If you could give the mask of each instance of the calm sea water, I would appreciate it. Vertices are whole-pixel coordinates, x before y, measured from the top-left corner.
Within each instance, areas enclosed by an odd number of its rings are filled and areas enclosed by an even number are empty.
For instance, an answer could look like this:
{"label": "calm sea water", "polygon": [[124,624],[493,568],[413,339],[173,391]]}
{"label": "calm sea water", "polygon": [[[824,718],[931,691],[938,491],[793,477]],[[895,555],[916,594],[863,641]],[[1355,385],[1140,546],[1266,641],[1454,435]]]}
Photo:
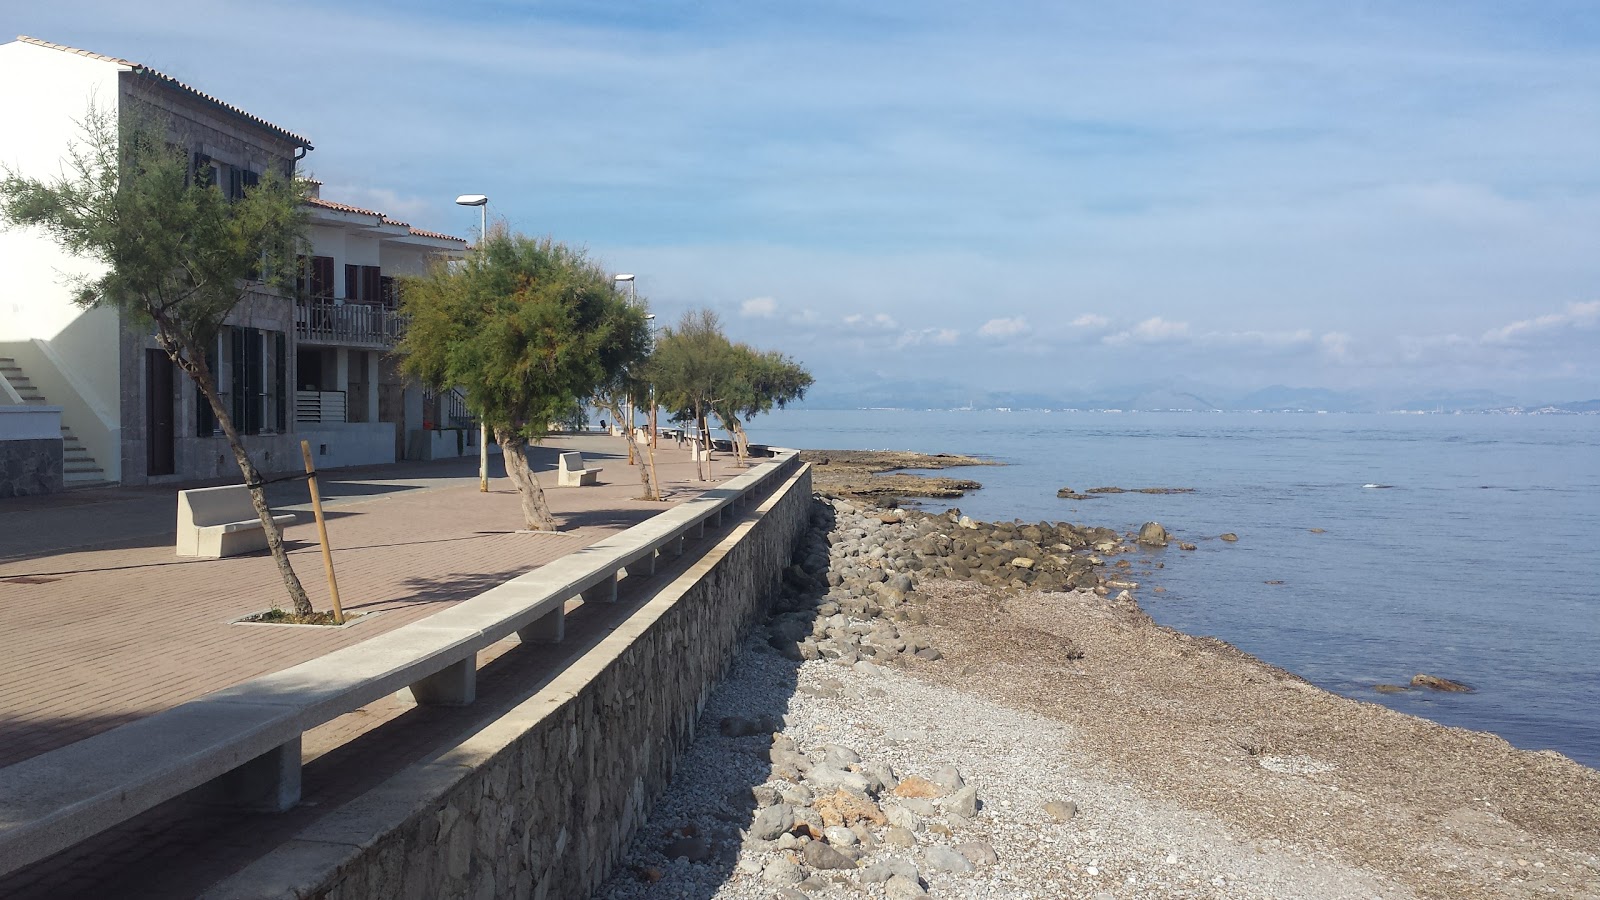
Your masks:
{"label": "calm sea water", "polygon": [[[1136,561],[1139,603],[1158,621],[1190,633],[1213,635],[1333,691],[1452,725],[1496,732],[1518,747],[1556,750],[1600,768],[1600,416],[1574,417],[787,410],[753,422],[752,439],[783,446],[963,453],[993,457],[1007,466],[951,471],[985,485],[954,504],[975,518],[1068,521],[1129,529],[1158,520],[1178,539],[1199,543],[1195,553],[1172,548]],[[1474,694],[1375,693],[1374,683],[1405,683],[1419,671],[1467,682],[1478,689]],[[1125,494],[1076,503],[1054,496],[1062,486],[1191,487],[1197,493],[1161,496]],[[1232,545],[1214,538],[1230,530],[1240,537]]]}

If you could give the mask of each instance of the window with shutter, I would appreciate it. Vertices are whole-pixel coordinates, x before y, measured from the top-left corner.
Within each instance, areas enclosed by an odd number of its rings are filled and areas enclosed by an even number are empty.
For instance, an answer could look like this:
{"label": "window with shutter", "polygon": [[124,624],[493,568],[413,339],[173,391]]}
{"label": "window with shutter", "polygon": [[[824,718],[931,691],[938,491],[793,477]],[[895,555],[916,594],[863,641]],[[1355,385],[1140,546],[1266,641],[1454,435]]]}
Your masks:
{"label": "window with shutter", "polygon": [[380,266],[361,266],[361,294],[360,298],[363,302],[375,304],[382,302],[382,283]]}
{"label": "window with shutter", "polygon": [[344,267],[345,285],[345,300],[360,300],[360,266],[347,263]]}

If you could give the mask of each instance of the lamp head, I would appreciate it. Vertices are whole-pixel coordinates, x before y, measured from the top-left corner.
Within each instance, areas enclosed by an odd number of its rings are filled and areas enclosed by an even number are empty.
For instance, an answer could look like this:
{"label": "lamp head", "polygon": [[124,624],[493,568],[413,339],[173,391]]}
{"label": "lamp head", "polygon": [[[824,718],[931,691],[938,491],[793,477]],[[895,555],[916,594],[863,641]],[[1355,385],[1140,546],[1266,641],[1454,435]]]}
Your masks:
{"label": "lamp head", "polygon": [[457,197],[455,201],[457,205],[470,206],[485,206],[488,202],[489,198],[485,195],[479,194],[466,194]]}
{"label": "lamp head", "polygon": [[636,279],[634,274],[618,274],[614,276],[614,281],[619,282],[632,282]]}

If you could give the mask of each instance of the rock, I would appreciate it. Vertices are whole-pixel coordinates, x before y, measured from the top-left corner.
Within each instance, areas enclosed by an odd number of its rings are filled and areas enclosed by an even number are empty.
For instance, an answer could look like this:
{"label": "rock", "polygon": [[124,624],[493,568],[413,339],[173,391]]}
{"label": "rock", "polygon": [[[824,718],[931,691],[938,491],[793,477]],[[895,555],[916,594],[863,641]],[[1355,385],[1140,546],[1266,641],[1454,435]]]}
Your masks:
{"label": "rock", "polygon": [[763,868],[761,876],[763,880],[769,884],[780,885],[791,885],[799,883],[803,877],[803,873],[797,864],[782,856],[770,862]]}
{"label": "rock", "polygon": [[741,717],[724,717],[719,724],[719,730],[725,736],[736,738],[770,733],[774,729],[767,727],[769,723],[757,719],[752,719]]}
{"label": "rock", "polygon": [[885,884],[885,895],[888,900],[912,900],[928,896],[926,892],[916,880],[908,878],[902,875],[893,875]]}
{"label": "rock", "polygon": [[947,792],[943,787],[920,776],[912,775],[901,780],[894,789],[894,795],[903,798],[934,798],[942,796]]}
{"label": "rock", "polygon": [[861,869],[858,876],[863,883],[872,884],[878,884],[886,882],[895,874],[888,865],[880,861],[871,864]]}
{"label": "rock", "polygon": [[813,768],[806,777],[814,786],[826,789],[841,789],[865,796],[871,793],[871,784],[868,778],[860,773],[837,768],[825,764]]}
{"label": "rock", "polygon": [[914,811],[902,805],[893,805],[886,808],[885,813],[887,821],[895,828],[900,828],[909,832],[914,832],[921,829],[922,825],[920,818]]}
{"label": "rock", "polygon": [[872,779],[878,782],[881,791],[892,790],[898,783],[898,777],[892,765],[886,761],[879,761],[869,765],[864,772]]}
{"label": "rock", "polygon": [[916,843],[915,834],[909,829],[898,826],[892,826],[885,832],[884,843],[890,846],[905,848],[914,847]]}
{"label": "rock", "polygon": [[966,782],[957,768],[952,765],[944,765],[932,775],[931,780],[942,787],[948,792],[957,791],[966,786]]}
{"label": "rock", "polygon": [[749,830],[750,836],[759,840],[774,840],[791,829],[794,822],[793,808],[786,804],[779,804],[763,808],[757,813]]}
{"label": "rock", "polygon": [[1179,546],[1181,550],[1189,551],[1193,551],[1197,549],[1197,545],[1189,542],[1180,542]]}
{"label": "rock", "polygon": [[845,769],[852,765],[858,764],[862,761],[860,755],[848,747],[833,744],[823,746],[825,765],[837,769]]}
{"label": "rock", "polygon": [[958,853],[976,866],[994,865],[998,860],[997,854],[990,843],[982,841],[973,841],[955,845],[953,849]]}
{"label": "rock", "polygon": [[1010,564],[1016,568],[1031,569],[1035,566],[1035,561],[1027,557],[1017,557],[1012,559]]}
{"label": "rock", "polygon": [[669,858],[683,858],[693,863],[703,862],[711,856],[711,849],[709,843],[702,837],[695,836],[678,838],[668,843],[662,853]]}
{"label": "rock", "polygon": [[1315,534],[1321,534],[1326,533],[1326,529],[1319,527],[1314,527],[1309,529],[1309,532]]}
{"label": "rock", "polygon": [[1436,691],[1467,693],[1474,692],[1474,688],[1462,683],[1425,674],[1420,673],[1411,678],[1411,686],[1427,687]]}
{"label": "rock", "polygon": [[1078,811],[1077,804],[1070,800],[1051,800],[1044,805],[1045,812],[1058,822],[1065,822],[1075,817]]}
{"label": "rock", "polygon": [[840,790],[831,795],[818,799],[813,807],[820,816],[825,826],[843,825],[847,826],[862,822],[880,826],[887,824],[889,820],[881,809],[871,800]]}
{"label": "rock", "polygon": [[974,786],[966,786],[956,791],[944,800],[944,809],[970,820],[976,816],[978,807],[977,792]]}
{"label": "rock", "polygon": [[943,655],[941,651],[935,648],[925,648],[915,652],[913,655],[918,658],[933,661],[943,659]]}
{"label": "rock", "polygon": [[824,828],[824,837],[828,843],[836,847],[850,847],[859,843],[859,837],[848,827],[841,825],[833,825]]}
{"label": "rock", "polygon": [[1159,547],[1167,546],[1169,537],[1165,528],[1159,522],[1146,522],[1141,526],[1137,538],[1138,543],[1148,546]]}
{"label": "rock", "polygon": [[1228,533],[1224,533],[1219,536],[1222,541],[1229,542],[1234,542],[1238,541],[1238,536],[1234,533],[1230,532]]}
{"label": "rock", "polygon": [[809,895],[793,887],[782,887],[776,892],[775,897],[779,900],[811,900]]}
{"label": "rock", "polygon": [[905,809],[918,816],[925,817],[935,816],[939,814],[939,807],[931,800],[919,798],[901,798],[900,803]]}
{"label": "rock", "polygon": [[1386,694],[1393,694],[1407,692],[1411,689],[1407,686],[1389,684],[1376,684],[1373,688],[1376,692]]}
{"label": "rock", "polygon": [[936,872],[960,873],[971,872],[974,868],[974,864],[964,856],[950,847],[941,845],[932,845],[924,849],[924,860],[929,869]]}
{"label": "rock", "polygon": [[833,847],[821,841],[811,841],[802,850],[802,857],[805,864],[815,869],[830,870],[852,869],[856,868],[856,862]]}

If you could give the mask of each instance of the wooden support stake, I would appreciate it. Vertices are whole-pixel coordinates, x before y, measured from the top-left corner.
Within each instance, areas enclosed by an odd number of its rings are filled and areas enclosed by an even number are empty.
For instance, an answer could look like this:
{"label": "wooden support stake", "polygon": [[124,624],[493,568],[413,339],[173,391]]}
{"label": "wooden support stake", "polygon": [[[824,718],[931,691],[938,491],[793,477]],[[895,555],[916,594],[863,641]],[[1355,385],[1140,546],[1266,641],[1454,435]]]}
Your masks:
{"label": "wooden support stake", "polygon": [[329,581],[335,624],[343,626],[344,620],[327,533],[313,461],[308,440],[302,440],[301,445],[315,519],[317,525],[326,574]]}

